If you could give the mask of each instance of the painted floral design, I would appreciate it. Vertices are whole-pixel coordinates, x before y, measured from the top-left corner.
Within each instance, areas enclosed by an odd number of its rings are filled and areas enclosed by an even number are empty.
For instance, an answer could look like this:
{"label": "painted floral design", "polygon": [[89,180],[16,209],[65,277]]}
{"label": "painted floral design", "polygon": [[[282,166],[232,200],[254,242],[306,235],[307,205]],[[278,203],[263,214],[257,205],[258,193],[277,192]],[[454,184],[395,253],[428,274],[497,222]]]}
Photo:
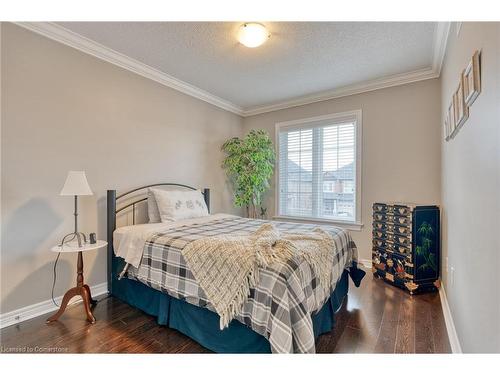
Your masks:
{"label": "painted floral design", "polygon": [[432,246],[432,241],[431,239],[433,232],[432,226],[428,223],[424,221],[420,227],[419,226],[418,232],[422,237],[422,242],[420,246],[416,246],[415,249],[417,256],[423,257],[425,261],[418,269],[426,272],[429,268],[435,272],[437,271],[437,264],[435,254],[431,252]]}

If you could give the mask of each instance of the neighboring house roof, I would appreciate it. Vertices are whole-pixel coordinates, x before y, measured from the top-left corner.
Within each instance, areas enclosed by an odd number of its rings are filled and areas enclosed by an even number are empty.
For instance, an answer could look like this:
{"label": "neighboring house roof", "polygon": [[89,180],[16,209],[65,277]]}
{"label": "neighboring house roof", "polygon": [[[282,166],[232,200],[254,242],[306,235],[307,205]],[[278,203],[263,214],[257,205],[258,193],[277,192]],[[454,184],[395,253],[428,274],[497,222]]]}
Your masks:
{"label": "neighboring house roof", "polygon": [[300,180],[303,181],[311,181],[312,179],[312,172],[306,170],[294,162],[292,160],[288,159],[287,168],[287,174],[294,173],[296,177],[297,176],[298,176],[300,172]]}
{"label": "neighboring house roof", "polygon": [[[354,180],[354,161],[334,171],[328,171],[324,172],[323,177],[323,181],[348,180]],[[300,181],[312,181],[312,172],[306,170],[288,158],[287,169],[288,174],[294,173],[297,177],[300,173]]]}
{"label": "neighboring house roof", "polygon": [[324,173],[323,178],[324,181],[345,180],[353,180],[354,178],[354,162],[352,162],[334,171],[328,171]]}

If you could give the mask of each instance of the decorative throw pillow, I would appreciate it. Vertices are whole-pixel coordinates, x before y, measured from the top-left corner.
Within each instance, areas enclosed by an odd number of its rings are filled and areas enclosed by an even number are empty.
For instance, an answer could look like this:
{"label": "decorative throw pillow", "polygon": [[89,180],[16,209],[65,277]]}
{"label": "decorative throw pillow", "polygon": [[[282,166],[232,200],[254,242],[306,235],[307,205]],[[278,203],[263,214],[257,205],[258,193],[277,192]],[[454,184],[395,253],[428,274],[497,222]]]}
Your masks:
{"label": "decorative throw pillow", "polygon": [[193,191],[171,191],[156,189],[151,189],[155,197],[159,212],[161,221],[167,222],[207,216],[209,215],[207,207],[201,192],[197,190]]}
{"label": "decorative throw pillow", "polygon": [[157,223],[161,222],[160,214],[158,208],[156,200],[154,195],[152,191],[153,190],[149,188],[147,192],[147,199],[148,211],[149,223]]}

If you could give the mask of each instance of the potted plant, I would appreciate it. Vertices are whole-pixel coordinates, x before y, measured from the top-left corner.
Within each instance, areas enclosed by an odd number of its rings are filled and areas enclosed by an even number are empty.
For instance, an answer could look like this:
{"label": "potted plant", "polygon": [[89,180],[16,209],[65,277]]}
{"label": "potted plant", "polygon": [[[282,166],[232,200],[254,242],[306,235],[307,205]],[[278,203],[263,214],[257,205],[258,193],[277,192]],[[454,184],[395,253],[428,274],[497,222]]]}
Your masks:
{"label": "potted plant", "polygon": [[261,206],[264,192],[270,187],[269,182],[273,174],[275,161],[275,153],[273,144],[268,134],[262,130],[251,130],[243,139],[236,137],[230,139],[223,144],[221,149],[226,155],[224,160],[222,166],[226,171],[235,188],[235,198],[234,202],[236,206],[246,208],[247,216],[253,218],[258,218],[258,208],[262,210]]}

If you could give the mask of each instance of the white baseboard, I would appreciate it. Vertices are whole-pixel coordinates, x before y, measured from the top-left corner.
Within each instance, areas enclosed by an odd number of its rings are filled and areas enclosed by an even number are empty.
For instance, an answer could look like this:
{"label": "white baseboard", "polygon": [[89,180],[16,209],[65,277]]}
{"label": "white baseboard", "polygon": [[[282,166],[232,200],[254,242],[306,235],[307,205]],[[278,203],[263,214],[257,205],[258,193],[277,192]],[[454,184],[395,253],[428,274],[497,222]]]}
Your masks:
{"label": "white baseboard", "polygon": [[358,264],[363,266],[364,268],[370,270],[371,272],[372,266],[372,260],[370,259],[358,259]]}
{"label": "white baseboard", "polygon": [[445,289],[442,283],[440,289],[439,287],[439,292],[443,314],[445,322],[452,353],[457,354],[461,354],[462,350],[458,336],[456,330],[454,323],[449,305],[447,299]]}
{"label": "white baseboard", "polygon": [[[42,302],[38,303],[5,313],[0,315],[0,328],[4,328],[56,310],[59,308],[53,304],[52,300],[47,300]],[[443,314],[452,352],[453,353],[462,353],[461,347],[455,327],[450,308],[447,299],[445,290],[443,285],[440,286],[439,292]],[[108,292],[107,282],[105,282],[91,287],[91,292],[93,296],[99,296]],[[363,267],[371,270],[372,264],[371,260],[367,259],[359,259],[357,263],[363,266]],[[62,302],[63,295],[55,298],[58,305]],[[82,298],[76,298],[70,302],[72,304],[80,302]]]}
{"label": "white baseboard", "polygon": [[[462,353],[462,349],[454,323],[449,305],[447,299],[445,290],[442,282],[439,291],[440,299],[444,318],[452,353],[460,354]],[[372,262],[371,259],[359,259],[357,263],[361,265],[365,268],[371,270],[372,266]]]}
{"label": "white baseboard", "polygon": [[[57,310],[59,308],[54,305],[53,301],[51,299],[41,302],[15,310],[0,315],[0,328],[7,327],[50,312]],[[104,294],[108,292],[107,282],[105,282],[94,286],[90,286],[92,296],[95,297]],[[70,304],[81,302],[81,297],[76,297],[70,301]],[[63,296],[54,298],[58,305],[60,306]]]}

